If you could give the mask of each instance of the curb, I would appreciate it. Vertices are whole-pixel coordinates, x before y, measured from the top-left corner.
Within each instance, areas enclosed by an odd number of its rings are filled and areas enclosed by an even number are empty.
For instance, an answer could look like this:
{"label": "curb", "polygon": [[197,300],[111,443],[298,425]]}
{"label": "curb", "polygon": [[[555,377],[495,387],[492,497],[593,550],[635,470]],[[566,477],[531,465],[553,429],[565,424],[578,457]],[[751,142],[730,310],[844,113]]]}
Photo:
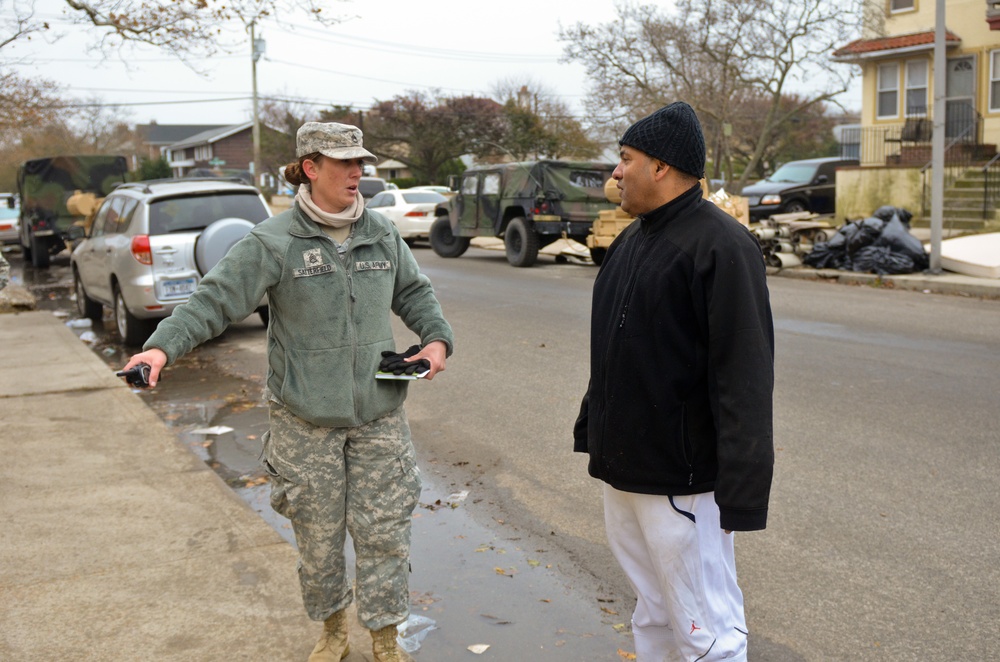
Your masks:
{"label": "curb", "polygon": [[993,280],[948,273],[939,275],[926,273],[882,276],[877,274],[843,271],[832,269],[813,269],[805,267],[794,267],[790,268],[768,268],[768,275],[818,281],[830,281],[848,285],[862,285],[927,293],[949,294],[961,296],[1000,300],[1000,283]]}

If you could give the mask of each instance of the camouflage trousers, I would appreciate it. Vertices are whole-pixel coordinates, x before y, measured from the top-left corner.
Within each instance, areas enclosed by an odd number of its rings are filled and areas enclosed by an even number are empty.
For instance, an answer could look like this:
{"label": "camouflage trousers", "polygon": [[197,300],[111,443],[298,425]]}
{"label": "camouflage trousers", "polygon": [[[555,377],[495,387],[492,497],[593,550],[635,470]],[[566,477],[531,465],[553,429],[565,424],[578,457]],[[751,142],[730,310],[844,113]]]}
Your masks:
{"label": "camouflage trousers", "polygon": [[[291,521],[299,551],[298,573],[305,607],[310,619],[321,621],[350,604],[356,591],[358,618],[368,629],[375,630],[404,621],[410,611],[408,582],[411,517],[420,495],[421,481],[405,413],[401,407],[370,423],[352,428],[319,428],[291,414],[282,404],[270,402],[270,429],[264,436],[263,461],[271,480],[271,504],[274,510]],[[345,548],[347,531],[353,540],[356,559],[356,588],[353,592],[346,573]]]}

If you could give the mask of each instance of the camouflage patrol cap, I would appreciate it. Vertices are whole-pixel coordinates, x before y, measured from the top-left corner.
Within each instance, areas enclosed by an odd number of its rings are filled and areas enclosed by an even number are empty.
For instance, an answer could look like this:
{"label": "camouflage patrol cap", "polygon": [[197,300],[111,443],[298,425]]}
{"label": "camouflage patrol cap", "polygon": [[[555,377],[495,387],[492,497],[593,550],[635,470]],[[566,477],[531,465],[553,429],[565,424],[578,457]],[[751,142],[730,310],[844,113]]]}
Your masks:
{"label": "camouflage patrol cap", "polygon": [[333,122],[324,123],[318,122],[307,122],[298,129],[296,137],[296,156],[300,157],[317,152],[330,158],[345,160],[361,158],[365,163],[373,164],[377,163],[377,157],[363,147],[363,132],[355,126]]}
{"label": "camouflage patrol cap", "polygon": [[619,141],[620,145],[633,147],[665,163],[700,179],[704,176],[706,153],[705,141],[699,121],[692,107],[685,102],[674,102],[639,120],[629,127]]}

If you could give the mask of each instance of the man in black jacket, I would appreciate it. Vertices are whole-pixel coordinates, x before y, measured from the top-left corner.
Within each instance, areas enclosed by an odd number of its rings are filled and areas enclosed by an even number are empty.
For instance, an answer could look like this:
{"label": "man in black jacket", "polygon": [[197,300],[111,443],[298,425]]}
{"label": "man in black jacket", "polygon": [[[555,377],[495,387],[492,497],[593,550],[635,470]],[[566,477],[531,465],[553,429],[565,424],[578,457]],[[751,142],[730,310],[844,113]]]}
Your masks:
{"label": "man in black jacket", "polygon": [[638,660],[746,660],[747,636],[742,594],[736,582],[732,532],[765,529],[773,462],[772,419],[773,329],[762,253],[754,237],[739,223],[702,197],[699,179],[704,175],[705,145],[699,122],[691,106],[678,101],[633,124],[620,139],[620,162],[614,172],[625,211],[638,217],[611,245],[594,285],[591,336],[591,379],[574,432],[576,451],[590,453],[589,474],[604,481],[605,520],[610,546],[638,596],[632,624]]}

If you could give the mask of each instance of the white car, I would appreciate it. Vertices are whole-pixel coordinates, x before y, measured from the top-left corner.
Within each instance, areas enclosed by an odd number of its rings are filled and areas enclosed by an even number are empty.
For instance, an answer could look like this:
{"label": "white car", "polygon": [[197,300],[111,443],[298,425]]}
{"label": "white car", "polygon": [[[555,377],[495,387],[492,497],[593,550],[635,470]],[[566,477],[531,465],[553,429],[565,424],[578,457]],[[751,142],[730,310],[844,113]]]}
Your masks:
{"label": "white car", "polygon": [[395,224],[402,237],[409,243],[416,239],[425,239],[429,237],[430,227],[435,218],[435,207],[440,203],[448,201],[445,197],[433,191],[416,189],[403,189],[399,190],[389,190],[379,193],[366,203],[366,207],[385,215]]}
{"label": "white car", "polygon": [[421,185],[417,186],[411,187],[411,190],[428,190],[436,192],[442,195],[447,196],[454,194],[455,192],[446,186],[438,185]]}
{"label": "white car", "polygon": [[19,244],[19,209],[16,198],[12,194],[2,193],[0,196],[0,244]]}

